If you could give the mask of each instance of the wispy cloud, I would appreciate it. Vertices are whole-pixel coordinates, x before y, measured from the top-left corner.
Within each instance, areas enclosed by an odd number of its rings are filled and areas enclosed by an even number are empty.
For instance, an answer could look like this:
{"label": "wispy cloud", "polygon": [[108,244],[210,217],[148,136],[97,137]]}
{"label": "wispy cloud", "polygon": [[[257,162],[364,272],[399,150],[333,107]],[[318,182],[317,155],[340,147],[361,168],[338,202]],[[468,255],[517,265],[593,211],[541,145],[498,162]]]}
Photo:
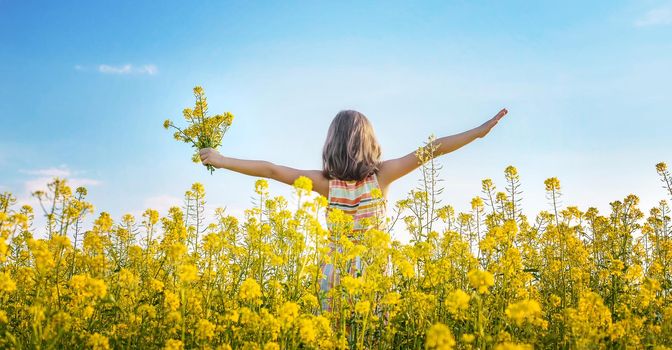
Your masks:
{"label": "wispy cloud", "polygon": [[[24,187],[27,192],[32,193],[39,190],[43,191],[47,189],[47,184],[53,180],[53,177],[41,177],[33,179],[27,180],[24,183]],[[65,178],[69,186],[74,189],[80,187],[98,186],[102,183],[98,180],[86,178]]]}
{"label": "wispy cloud", "polygon": [[75,70],[80,71],[88,71],[92,70],[102,74],[123,75],[129,75],[133,74],[142,75],[154,75],[158,73],[158,67],[153,64],[147,64],[139,66],[131,64],[118,65],[100,64],[94,67],[88,67],[84,65],[77,64],[74,67]]}
{"label": "wispy cloud", "polygon": [[98,180],[78,176],[66,166],[62,166],[58,167],[53,167],[40,169],[21,171],[28,175],[32,175],[33,177],[24,181],[24,189],[27,195],[39,190],[47,190],[47,184],[52,181],[55,177],[66,179],[68,183],[72,188],[92,186],[97,186],[102,183]]}
{"label": "wispy cloud", "polygon": [[672,24],[672,2],[664,5],[660,6],[649,11],[641,17],[635,21],[634,25],[638,27],[654,26],[663,25],[668,25]]}
{"label": "wispy cloud", "polygon": [[158,69],[155,65],[151,64],[144,65],[140,66],[135,66],[131,64],[127,64],[119,66],[108,65],[106,64],[102,64],[98,66],[98,72],[105,74],[144,74],[153,75],[158,73]]}
{"label": "wispy cloud", "polygon": [[25,174],[32,175],[52,177],[66,177],[70,176],[72,172],[66,167],[53,167],[49,168],[23,171]]}

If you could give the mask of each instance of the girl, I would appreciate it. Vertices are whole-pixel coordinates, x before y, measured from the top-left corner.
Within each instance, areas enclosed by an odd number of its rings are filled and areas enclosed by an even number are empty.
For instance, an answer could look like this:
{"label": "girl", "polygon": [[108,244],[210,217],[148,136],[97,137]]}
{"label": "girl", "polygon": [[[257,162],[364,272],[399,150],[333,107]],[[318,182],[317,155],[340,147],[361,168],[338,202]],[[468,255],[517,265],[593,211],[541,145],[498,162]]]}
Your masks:
{"label": "girl", "polygon": [[[337,114],[330,125],[323,149],[322,160],[322,170],[301,170],[274,164],[266,161],[238,159],[224,156],[211,148],[201,149],[199,153],[203,164],[209,164],[217,168],[224,168],[248,175],[269,178],[291,185],[299,176],[306,176],[313,181],[313,190],[328,199],[328,210],[339,209],[352,216],[354,220],[353,232],[364,231],[363,219],[385,216],[384,204],[390,184],[421,165],[414,151],[400,158],[381,161],[381,149],[377,141],[371,124],[363,114],[352,110],[344,110]],[[508,111],[503,108],[499,113],[478,127],[459,134],[443,137],[436,140],[433,146],[437,146],[436,157],[456,150],[478,138],[484,137]],[[322,266],[322,271],[325,277],[321,282],[321,289],[326,292],[334,286],[337,277],[331,264]],[[348,269],[351,274],[355,275],[362,272],[358,258]],[[382,197],[370,195],[375,188],[382,192]],[[331,309],[328,304],[325,309]]]}

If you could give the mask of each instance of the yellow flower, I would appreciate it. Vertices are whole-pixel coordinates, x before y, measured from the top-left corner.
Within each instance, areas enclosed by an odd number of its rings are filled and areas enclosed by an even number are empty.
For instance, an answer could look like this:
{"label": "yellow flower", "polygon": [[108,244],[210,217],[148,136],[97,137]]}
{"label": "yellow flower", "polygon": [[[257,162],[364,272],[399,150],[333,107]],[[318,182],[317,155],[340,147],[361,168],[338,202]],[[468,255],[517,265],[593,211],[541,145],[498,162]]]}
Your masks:
{"label": "yellow flower", "polygon": [[92,297],[97,298],[103,298],[107,293],[107,287],[104,281],[100,279],[92,278],[85,275],[74,275],[70,280],[69,284],[73,291],[79,296],[83,299],[87,299]]}
{"label": "yellow flower", "polygon": [[180,312],[178,311],[171,311],[167,313],[166,318],[166,322],[169,324],[175,324],[175,325],[181,322],[182,321],[182,317]]}
{"label": "yellow flower", "polygon": [[308,318],[304,318],[299,321],[299,336],[303,342],[308,344],[316,340],[316,334],[312,320]]}
{"label": "yellow flower", "polygon": [[255,280],[251,278],[246,278],[241,285],[240,289],[239,296],[243,301],[253,301],[257,299],[262,295],[260,286]]}
{"label": "yellow flower", "polygon": [[240,313],[238,310],[234,309],[232,311],[231,309],[225,317],[225,320],[235,323],[239,322],[240,317]]}
{"label": "yellow flower", "polygon": [[625,265],[624,265],[623,261],[616,259],[612,259],[610,262],[609,267],[611,274],[615,275],[616,276],[621,276]]}
{"label": "yellow flower", "polygon": [[137,314],[141,315],[150,319],[156,317],[156,309],[154,306],[145,304],[141,304],[141,305],[137,307]]}
{"label": "yellow flower", "polygon": [[[6,244],[5,239],[4,237],[0,236],[0,263],[6,262],[7,258],[7,254],[9,250],[9,246]],[[7,215],[4,213],[0,212],[0,227],[2,222],[2,217]]]}
{"label": "yellow flower", "polygon": [[317,297],[315,295],[311,294],[305,294],[301,299],[301,303],[306,307],[311,308],[319,306],[319,302]]}
{"label": "yellow flower", "polygon": [[157,292],[159,292],[163,290],[164,288],[164,283],[157,279],[152,279],[150,283],[151,289]]}
{"label": "yellow flower", "polygon": [[362,286],[362,282],[360,278],[355,278],[349,275],[345,276],[343,276],[341,280],[341,286],[349,293],[347,294],[353,295],[357,293],[361,288]]}
{"label": "yellow flower", "polygon": [[463,334],[462,337],[462,341],[468,344],[473,342],[475,339],[475,335],[473,334]]}
{"label": "yellow flower", "polygon": [[104,336],[98,333],[93,333],[89,338],[87,342],[87,345],[91,347],[92,349],[97,350],[105,350],[110,349],[109,343],[107,337]]}
{"label": "yellow flower", "polygon": [[397,267],[398,267],[400,271],[402,276],[406,278],[412,278],[415,274],[415,269],[413,265],[414,264],[412,264],[406,260],[401,260],[397,262]]}
{"label": "yellow flower", "polygon": [[469,271],[467,275],[471,286],[477,290],[481,294],[487,293],[489,287],[494,286],[494,276],[489,272],[476,269],[472,269],[474,270]]}
{"label": "yellow flower", "polygon": [[55,235],[51,237],[50,243],[53,246],[61,248],[70,247],[70,240],[67,236],[63,235]]}
{"label": "yellow flower", "polygon": [[82,315],[84,319],[89,319],[93,314],[95,310],[91,305],[87,305],[82,312]]}
{"label": "yellow flower", "polygon": [[274,342],[269,342],[264,345],[263,350],[280,350],[280,347],[278,343]]}
{"label": "yellow flower", "polygon": [[640,303],[642,308],[647,308],[650,304],[650,303],[656,299],[657,295],[661,288],[660,283],[656,280],[648,278],[645,278],[641,284],[639,296]]}
{"label": "yellow flower", "polygon": [[268,184],[267,180],[263,179],[258,179],[255,183],[255,192],[260,195],[268,193],[267,192],[268,188]]}
{"label": "yellow flower", "polygon": [[580,296],[577,307],[564,309],[568,320],[567,319],[568,330],[577,341],[578,345],[584,348],[591,344],[597,343],[602,339],[609,336],[613,328],[612,317],[611,311],[604,303],[601,297],[596,292],[587,292]]}
{"label": "yellow flower", "polygon": [[480,197],[474,197],[471,202],[472,211],[473,210],[479,210],[483,208],[484,207],[484,203],[482,198]]}
{"label": "yellow flower", "polygon": [[553,178],[546,179],[544,182],[546,190],[546,191],[551,192],[556,192],[560,190],[560,181],[555,177],[551,177]]}
{"label": "yellow flower", "polygon": [[12,280],[10,275],[6,272],[0,272],[0,292],[4,292],[3,291],[8,293],[13,291],[16,289],[16,285],[14,281]]}
{"label": "yellow flower", "polygon": [[187,248],[184,244],[180,243],[173,243],[167,250],[167,254],[170,259],[174,261],[178,260],[187,252]]}
{"label": "yellow flower", "polygon": [[252,324],[257,323],[257,314],[247,307],[241,307],[239,310],[240,315],[239,320],[240,324]]}
{"label": "yellow flower", "polygon": [[324,338],[325,337],[329,337],[333,334],[332,329],[329,320],[325,317],[321,315],[317,316],[315,316],[312,320],[315,327],[319,335]]}
{"label": "yellow flower", "polygon": [[196,266],[192,264],[184,264],[179,267],[179,271],[178,273],[180,280],[187,283],[192,282],[198,279],[198,270]]}
{"label": "yellow flower", "polygon": [[383,197],[383,195],[382,191],[378,188],[375,188],[371,190],[371,197],[374,199],[379,199]]}
{"label": "yellow flower", "polygon": [[301,193],[310,193],[312,190],[312,185],[313,187],[312,180],[309,178],[304,176],[300,176],[294,181],[293,185],[295,189]]}
{"label": "yellow flower", "polygon": [[[182,128],[176,126],[169,120],[164,121],[163,127],[167,129],[171,128],[175,129],[173,136],[176,140],[191,144],[193,148],[197,150],[205,148],[216,148],[220,146],[222,141],[223,136],[229,128],[233,120],[233,115],[228,112],[212,116],[208,116],[208,108],[207,99],[202,88],[197,86],[193,90],[196,101],[193,109],[189,108],[183,109],[182,113],[189,126]],[[197,152],[192,159],[194,162],[201,162]],[[215,167],[208,165],[208,169],[212,172]]]}
{"label": "yellow flower", "polygon": [[322,208],[327,207],[328,203],[328,199],[325,197],[320,195],[315,198],[315,201],[318,206],[318,207]]}
{"label": "yellow flower", "polygon": [[279,314],[278,318],[282,326],[289,327],[298,316],[299,314],[299,307],[296,303],[290,302],[285,302],[281,308]]}
{"label": "yellow flower", "polygon": [[504,343],[497,344],[494,348],[494,350],[532,350],[535,348],[531,345],[527,344],[518,344],[510,342],[502,342]]}
{"label": "yellow flower", "polygon": [[193,163],[200,163],[201,161],[200,155],[197,153],[196,153],[192,155],[192,159],[191,159]]}
{"label": "yellow flower", "polygon": [[41,239],[40,240],[30,239],[28,241],[28,245],[34,258],[36,269],[39,271],[45,271],[54,267],[55,265],[55,261],[46,241]]}
{"label": "yellow flower", "polygon": [[470,296],[462,290],[458,289],[458,290],[453,291],[448,294],[445,301],[445,305],[448,311],[449,312],[454,315],[458,314],[461,311],[468,310],[470,300]]}
{"label": "yellow flower", "polygon": [[182,341],[174,339],[170,339],[165,343],[164,350],[183,350],[184,348]]}
{"label": "yellow flower", "polygon": [[525,300],[515,303],[509,304],[505,311],[506,316],[516,324],[516,325],[521,326],[525,322],[532,322],[537,319],[541,316],[541,308],[538,302],[534,300]]}
{"label": "yellow flower", "polygon": [[370,310],[371,306],[369,301],[358,301],[355,306],[355,311],[357,314],[364,315],[368,314]]}
{"label": "yellow flower", "polygon": [[202,340],[209,340],[213,338],[215,334],[215,325],[209,321],[205,319],[200,319],[197,325],[196,332],[195,332],[197,339]]}
{"label": "yellow flower", "polygon": [[425,348],[428,349],[445,350],[449,350],[453,348],[456,343],[454,338],[449,328],[445,324],[437,323],[430,327],[427,333],[426,337]]}
{"label": "yellow flower", "polygon": [[164,306],[166,307],[171,311],[177,311],[180,305],[180,298],[175,294],[170,291],[165,291],[164,294]]}
{"label": "yellow flower", "polygon": [[137,278],[132,272],[127,269],[123,268],[118,272],[119,283],[122,287],[129,288],[133,286],[137,283]]}
{"label": "yellow flower", "polygon": [[382,297],[381,304],[388,305],[394,305],[398,304],[400,300],[400,296],[399,293],[395,292],[389,292],[391,293],[387,293],[383,298]]}

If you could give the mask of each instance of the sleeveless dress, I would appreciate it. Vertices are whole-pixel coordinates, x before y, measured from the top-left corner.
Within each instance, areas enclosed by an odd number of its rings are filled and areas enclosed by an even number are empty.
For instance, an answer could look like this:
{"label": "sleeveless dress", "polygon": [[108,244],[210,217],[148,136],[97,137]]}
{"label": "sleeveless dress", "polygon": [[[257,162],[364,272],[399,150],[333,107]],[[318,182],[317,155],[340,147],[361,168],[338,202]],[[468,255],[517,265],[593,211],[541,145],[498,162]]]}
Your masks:
{"label": "sleeveless dress", "polygon": [[[361,233],[367,229],[362,223],[362,219],[373,218],[377,217],[384,218],[386,214],[385,206],[385,202],[383,198],[373,198],[371,192],[375,189],[382,190],[378,182],[377,176],[375,173],[362,180],[347,180],[329,179],[329,195],[328,200],[327,217],[331,210],[339,209],[354,218],[353,234]],[[321,290],[326,293],[338,283],[339,277],[331,263],[321,265],[321,269],[324,276],[320,283]],[[355,277],[359,276],[362,272],[361,259],[358,257],[349,263],[348,270],[349,274]],[[340,249],[337,245],[332,243],[331,252]],[[330,305],[323,303],[323,310],[331,310]],[[347,237],[355,243],[359,243],[355,236]],[[331,225],[327,222],[328,229],[331,231]]]}

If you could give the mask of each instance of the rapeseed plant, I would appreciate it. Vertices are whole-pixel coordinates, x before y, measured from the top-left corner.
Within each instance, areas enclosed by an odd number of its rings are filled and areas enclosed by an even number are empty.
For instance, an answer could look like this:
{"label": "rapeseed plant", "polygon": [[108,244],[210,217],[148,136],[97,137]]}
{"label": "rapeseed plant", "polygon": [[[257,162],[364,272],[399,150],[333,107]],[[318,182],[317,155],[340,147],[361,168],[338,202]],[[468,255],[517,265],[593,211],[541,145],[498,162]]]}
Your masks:
{"label": "rapeseed plant", "polygon": [[[666,349],[672,342],[672,228],[668,201],[664,200],[645,214],[634,194],[611,203],[609,213],[562,205],[561,181],[553,177],[544,183],[551,206],[530,221],[521,209],[520,174],[511,166],[504,171],[506,183],[501,192],[489,178],[482,182],[482,195],[471,200],[468,212],[458,213],[450,206],[437,204],[437,170],[426,169],[419,186],[394,206],[394,215],[357,236],[352,236],[352,218],[336,210],[329,212],[330,233],[319,222],[326,208],[325,198],[312,195],[310,179],[300,178],[295,182],[296,207],[269,192],[267,180],[256,181],[254,206],[237,218],[218,208],[212,221],[204,216],[206,189],[198,183],[186,191],[184,207],[172,207],[164,217],[149,208],[137,219],[129,214],[115,220],[106,212],[99,213],[87,230],[83,220],[93,212],[84,188],[72,190],[64,179],[55,179],[37,195],[47,220],[44,230],[34,227],[35,213],[29,206],[18,207],[12,193],[0,194],[0,348],[17,348],[309,349],[510,349],[555,348],[578,349],[628,348]],[[341,277],[336,287],[324,294],[319,287],[321,264],[332,262]],[[672,193],[672,183],[665,163],[655,165],[667,195]],[[402,223],[412,240],[406,244],[391,237],[389,229]],[[349,274],[354,259],[361,260],[361,274]]]}
{"label": "rapeseed plant", "polygon": [[[200,162],[198,150],[205,148],[212,148],[216,149],[221,146],[223,136],[228,130],[232,123],[234,116],[229,112],[212,116],[208,116],[208,108],[207,99],[202,87],[197,86],[193,88],[193,93],[196,101],[193,108],[185,108],[182,113],[185,120],[188,124],[186,128],[181,128],[175,125],[170,119],[166,119],[163,124],[164,129],[176,129],[173,135],[176,140],[190,144],[195,148],[195,152],[191,159],[195,162]],[[210,164],[205,166],[212,173],[216,169]]]}

